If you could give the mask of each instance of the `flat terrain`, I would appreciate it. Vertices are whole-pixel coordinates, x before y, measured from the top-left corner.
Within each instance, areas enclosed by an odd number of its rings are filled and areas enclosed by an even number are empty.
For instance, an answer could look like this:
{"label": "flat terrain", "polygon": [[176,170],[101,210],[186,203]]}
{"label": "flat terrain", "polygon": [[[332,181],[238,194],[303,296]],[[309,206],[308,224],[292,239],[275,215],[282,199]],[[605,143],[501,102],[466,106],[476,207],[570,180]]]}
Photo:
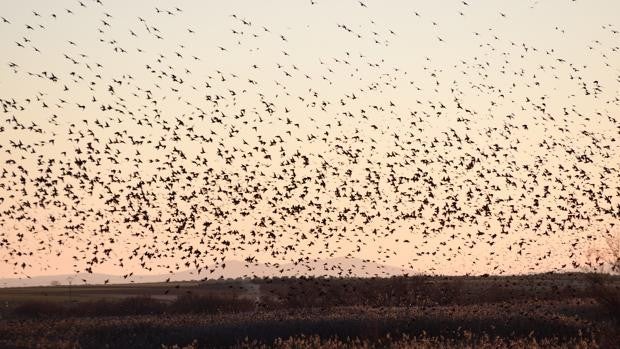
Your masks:
{"label": "flat terrain", "polygon": [[0,289],[2,309],[0,324],[0,348],[49,347],[105,347],[158,348],[175,345],[201,347],[360,347],[534,347],[613,347],[618,335],[613,309],[602,301],[603,289],[618,297],[619,277],[598,278],[583,274],[542,275],[503,277],[432,277],[420,276],[379,279],[293,278],[92,286],[65,286]]}

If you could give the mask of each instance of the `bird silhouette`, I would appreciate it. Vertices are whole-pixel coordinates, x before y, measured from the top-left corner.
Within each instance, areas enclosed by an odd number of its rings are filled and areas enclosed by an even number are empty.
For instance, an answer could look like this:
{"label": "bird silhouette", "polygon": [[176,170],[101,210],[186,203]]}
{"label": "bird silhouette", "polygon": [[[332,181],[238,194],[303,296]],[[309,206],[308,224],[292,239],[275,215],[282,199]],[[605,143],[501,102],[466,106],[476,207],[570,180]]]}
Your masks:
{"label": "bird silhouette", "polygon": [[[110,3],[80,1],[65,9],[49,4],[19,17],[1,17],[7,52],[3,75],[13,83],[2,84],[0,138],[0,255],[14,273],[21,276],[35,268],[51,268],[52,256],[69,259],[73,271],[90,273],[106,266],[117,267],[127,280],[136,272],[193,270],[203,278],[232,272],[235,260],[249,271],[266,265],[274,275],[382,276],[413,271],[440,272],[465,265],[483,275],[573,268],[583,263],[584,248],[613,232],[620,216],[619,124],[618,27],[605,24],[584,44],[592,63],[557,48],[560,42],[523,39],[508,29],[519,25],[522,15],[507,8],[493,8],[500,16],[486,23],[469,23],[474,4],[458,2],[456,11],[436,16],[429,8],[407,8],[402,23],[385,22],[370,2],[349,3],[339,19],[328,24],[314,12],[330,5],[321,1],[301,4],[310,17],[287,27],[241,11],[219,13],[213,28],[192,20],[192,11],[175,5],[124,11]],[[571,39],[571,29],[549,24],[546,35]],[[76,37],[72,21],[89,13],[94,16]],[[411,44],[418,41],[432,49],[411,50]],[[326,33],[316,42],[305,32]],[[461,51],[464,41],[473,48]]]}

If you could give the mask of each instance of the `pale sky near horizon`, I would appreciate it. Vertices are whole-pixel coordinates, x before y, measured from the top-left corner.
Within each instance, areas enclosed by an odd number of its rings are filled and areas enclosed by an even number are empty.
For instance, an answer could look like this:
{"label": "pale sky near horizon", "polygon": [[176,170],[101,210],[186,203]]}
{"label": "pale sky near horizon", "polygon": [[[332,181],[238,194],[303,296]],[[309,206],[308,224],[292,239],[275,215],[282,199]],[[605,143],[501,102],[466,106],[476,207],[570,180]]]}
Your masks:
{"label": "pale sky near horizon", "polygon": [[0,259],[7,262],[0,269],[0,277],[54,274],[85,270],[96,256],[92,271],[108,273],[145,272],[140,263],[156,272],[219,264],[222,258],[282,264],[300,259],[350,256],[427,273],[524,273],[553,270],[572,270],[574,261],[581,267],[606,233],[617,231],[620,214],[620,38],[619,1],[440,1],[224,1],[101,1],[24,1],[6,6],[0,13],[0,37],[4,49],[0,64],[0,172]]}

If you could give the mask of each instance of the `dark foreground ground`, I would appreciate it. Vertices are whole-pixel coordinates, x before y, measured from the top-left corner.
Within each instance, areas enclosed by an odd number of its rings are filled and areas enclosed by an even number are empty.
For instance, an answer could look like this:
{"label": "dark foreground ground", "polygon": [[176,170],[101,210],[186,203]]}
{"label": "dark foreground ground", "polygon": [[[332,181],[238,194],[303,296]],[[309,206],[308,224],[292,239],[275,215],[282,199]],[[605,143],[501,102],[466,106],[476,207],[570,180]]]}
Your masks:
{"label": "dark foreground ground", "polygon": [[618,321],[620,298],[620,278],[578,274],[509,277],[428,277],[420,276],[383,279],[297,279],[289,278],[152,284],[68,287],[64,286],[12,289],[0,289],[0,348],[104,348],[221,347],[256,348],[265,347],[290,348],[501,348],[557,347],[562,348],[620,348],[620,325]]}

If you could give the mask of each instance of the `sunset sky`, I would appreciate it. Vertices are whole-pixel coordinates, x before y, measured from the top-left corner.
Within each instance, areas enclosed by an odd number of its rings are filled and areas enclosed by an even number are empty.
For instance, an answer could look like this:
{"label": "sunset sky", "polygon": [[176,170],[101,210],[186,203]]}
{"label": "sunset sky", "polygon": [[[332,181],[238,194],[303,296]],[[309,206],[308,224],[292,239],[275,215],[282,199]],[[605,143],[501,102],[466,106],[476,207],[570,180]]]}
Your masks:
{"label": "sunset sky", "polygon": [[0,29],[3,51],[0,72],[0,253],[0,278],[92,271],[116,274],[141,274],[193,269],[219,269],[227,259],[271,264],[276,276],[282,264],[348,256],[422,273],[461,274],[505,274],[581,270],[607,234],[617,232],[620,219],[620,3],[616,1],[326,1],[122,1],[21,1],[1,9]]}

